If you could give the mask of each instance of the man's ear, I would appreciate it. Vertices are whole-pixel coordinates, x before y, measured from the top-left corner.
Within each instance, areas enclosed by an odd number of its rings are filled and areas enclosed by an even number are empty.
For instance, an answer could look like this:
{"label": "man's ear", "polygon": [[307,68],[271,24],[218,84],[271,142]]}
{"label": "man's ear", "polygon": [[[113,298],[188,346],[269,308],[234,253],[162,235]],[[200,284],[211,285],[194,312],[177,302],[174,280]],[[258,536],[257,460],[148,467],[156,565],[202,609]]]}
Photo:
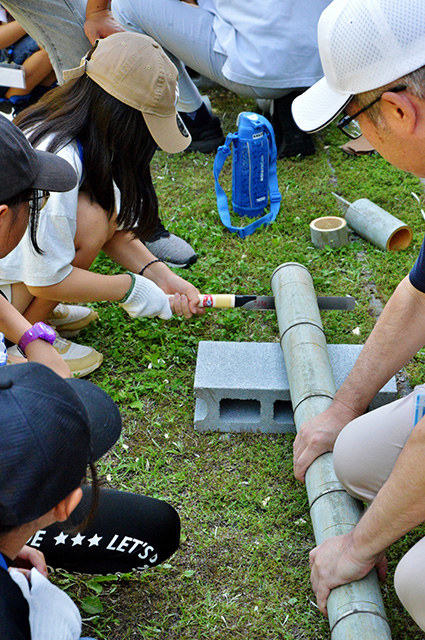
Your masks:
{"label": "man's ear", "polygon": [[414,97],[404,92],[397,92],[387,91],[382,95],[380,109],[382,114],[388,127],[395,132],[404,135],[411,135],[415,132],[419,119],[418,109]]}
{"label": "man's ear", "polygon": [[3,215],[7,213],[9,209],[8,205],[2,204],[0,204],[0,219]]}
{"label": "man's ear", "polygon": [[53,514],[55,518],[55,521],[62,522],[68,519],[71,514],[79,503],[82,497],[82,489],[79,487],[66,496],[53,510]]}

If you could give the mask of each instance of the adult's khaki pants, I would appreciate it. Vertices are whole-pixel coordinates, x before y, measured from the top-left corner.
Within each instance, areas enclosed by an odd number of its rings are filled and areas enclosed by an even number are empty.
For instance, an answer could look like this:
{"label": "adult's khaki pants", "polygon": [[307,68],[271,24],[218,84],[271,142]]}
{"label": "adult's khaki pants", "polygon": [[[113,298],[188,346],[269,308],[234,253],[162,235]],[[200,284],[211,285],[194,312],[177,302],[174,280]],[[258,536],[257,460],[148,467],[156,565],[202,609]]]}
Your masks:
{"label": "adult's khaki pants", "polygon": [[[419,385],[410,395],[365,414],[348,424],[339,435],[334,448],[334,460],[335,470],[340,481],[352,496],[370,504],[391,473],[393,467],[413,428],[416,396],[421,393],[425,395],[425,385]],[[425,631],[425,537],[408,551],[398,564],[394,579],[395,589],[401,602],[418,625]]]}

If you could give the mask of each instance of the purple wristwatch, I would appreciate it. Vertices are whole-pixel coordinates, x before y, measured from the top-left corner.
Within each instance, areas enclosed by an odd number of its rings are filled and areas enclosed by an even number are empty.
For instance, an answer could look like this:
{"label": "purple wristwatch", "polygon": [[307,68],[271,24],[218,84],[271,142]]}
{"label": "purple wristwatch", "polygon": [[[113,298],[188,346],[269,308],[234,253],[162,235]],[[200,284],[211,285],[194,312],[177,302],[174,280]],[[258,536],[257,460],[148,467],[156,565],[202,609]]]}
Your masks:
{"label": "purple wristwatch", "polygon": [[29,329],[23,334],[19,341],[18,346],[25,354],[25,350],[30,343],[37,339],[41,339],[53,344],[56,338],[56,333],[54,329],[50,326],[42,322],[37,322]]}

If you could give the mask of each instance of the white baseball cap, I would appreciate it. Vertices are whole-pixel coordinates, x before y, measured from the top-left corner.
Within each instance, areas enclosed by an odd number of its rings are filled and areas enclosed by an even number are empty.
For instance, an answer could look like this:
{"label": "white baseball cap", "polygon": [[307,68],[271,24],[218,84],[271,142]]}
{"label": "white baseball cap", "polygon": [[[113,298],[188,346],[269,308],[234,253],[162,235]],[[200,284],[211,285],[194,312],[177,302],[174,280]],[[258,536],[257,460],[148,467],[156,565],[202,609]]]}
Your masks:
{"label": "white baseball cap", "polygon": [[310,133],[320,130],[331,122],[344,108],[355,94],[375,89],[392,82],[416,70],[425,64],[425,0],[335,0],[322,12],[318,25],[318,43],[321,62],[325,76],[293,101],[292,108],[293,117],[299,128]]}

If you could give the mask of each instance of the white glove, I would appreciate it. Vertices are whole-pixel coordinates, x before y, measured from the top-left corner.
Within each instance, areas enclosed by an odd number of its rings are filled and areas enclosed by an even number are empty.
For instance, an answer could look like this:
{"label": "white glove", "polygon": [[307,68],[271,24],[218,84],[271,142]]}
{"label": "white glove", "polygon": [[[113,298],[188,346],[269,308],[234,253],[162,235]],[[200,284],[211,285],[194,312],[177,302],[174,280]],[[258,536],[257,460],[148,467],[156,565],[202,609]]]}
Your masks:
{"label": "white glove", "polygon": [[28,603],[30,613],[29,617],[32,640],[80,640],[82,626],[81,617],[75,604],[67,594],[54,585],[35,568],[31,569],[31,586],[22,572],[12,568],[10,572],[11,577],[20,588]]}
{"label": "white glove", "polygon": [[124,308],[131,317],[153,317],[158,316],[166,321],[172,317],[172,311],[170,306],[168,297],[155,283],[143,276],[135,274],[131,274],[133,279],[133,287],[127,299],[124,298],[124,302],[119,302],[120,306]]}

